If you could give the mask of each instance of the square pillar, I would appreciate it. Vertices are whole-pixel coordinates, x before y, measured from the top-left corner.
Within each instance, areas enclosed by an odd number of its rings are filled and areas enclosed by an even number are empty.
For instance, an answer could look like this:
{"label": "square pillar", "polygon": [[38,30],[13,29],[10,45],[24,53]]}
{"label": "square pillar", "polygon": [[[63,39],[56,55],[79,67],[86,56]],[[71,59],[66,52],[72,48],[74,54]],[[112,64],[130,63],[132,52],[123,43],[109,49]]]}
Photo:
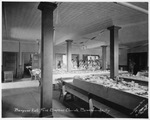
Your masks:
{"label": "square pillar", "polygon": [[106,50],[107,46],[101,46],[102,48],[102,70],[106,70]]}
{"label": "square pillar", "polygon": [[54,9],[58,6],[56,4],[47,2],[41,2],[38,7],[38,9],[40,9],[42,13],[42,22],[41,29],[42,34],[41,45],[41,92],[40,109],[40,117],[52,117],[52,110],[51,112],[52,106],[52,102],[53,94],[52,96],[53,90],[53,70],[53,35],[54,31],[53,24],[53,13]]}
{"label": "square pillar", "polygon": [[17,78],[22,78],[22,72],[23,74],[22,67],[24,67],[22,63],[22,56],[21,43],[19,41],[19,50],[18,57],[17,70]]}
{"label": "square pillar", "polygon": [[110,76],[113,80],[114,78],[114,77],[118,76],[118,66],[119,68],[118,64],[119,58],[118,56],[119,52],[118,45],[119,41],[118,36],[118,31],[121,27],[116,26],[112,26],[107,28],[109,31],[110,29]]}
{"label": "square pillar", "polygon": [[83,54],[81,53],[79,53],[79,60],[83,60]]}
{"label": "square pillar", "polygon": [[72,56],[71,52],[72,46],[72,44],[73,40],[66,40],[67,44],[67,72],[70,72],[71,70],[72,62],[71,64],[72,60],[71,62]]}

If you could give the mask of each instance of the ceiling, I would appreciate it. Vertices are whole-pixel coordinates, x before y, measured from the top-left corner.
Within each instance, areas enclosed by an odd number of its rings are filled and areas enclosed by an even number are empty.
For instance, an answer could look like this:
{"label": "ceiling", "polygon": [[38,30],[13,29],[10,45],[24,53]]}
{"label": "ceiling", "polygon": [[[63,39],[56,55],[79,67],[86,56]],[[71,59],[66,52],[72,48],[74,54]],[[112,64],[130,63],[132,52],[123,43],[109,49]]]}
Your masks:
{"label": "ceiling", "polygon": [[[122,27],[119,31],[120,45],[124,45],[130,47],[131,47],[130,43],[141,43],[143,44],[148,43],[148,15],[140,11],[133,9],[127,7],[113,2],[62,2],[58,3],[58,7],[54,11],[54,17],[53,21],[55,29],[55,45],[60,45],[65,44],[65,40],[69,39],[73,40],[73,45],[78,46],[85,45],[89,48],[95,48],[105,44],[109,45],[109,32],[106,28],[114,25]],[[30,40],[34,40],[41,39],[41,11],[37,9],[40,2],[2,2],[2,36],[3,40]],[[130,4],[137,6],[143,9],[148,10],[148,2],[135,2]]]}

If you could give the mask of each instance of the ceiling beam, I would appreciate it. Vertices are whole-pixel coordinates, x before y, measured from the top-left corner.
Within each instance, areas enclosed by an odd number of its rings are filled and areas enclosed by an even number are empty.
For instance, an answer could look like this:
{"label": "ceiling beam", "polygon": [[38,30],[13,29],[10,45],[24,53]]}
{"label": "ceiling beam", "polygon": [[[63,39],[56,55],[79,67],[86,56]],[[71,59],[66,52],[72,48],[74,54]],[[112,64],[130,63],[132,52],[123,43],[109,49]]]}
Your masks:
{"label": "ceiling beam", "polygon": [[148,10],[142,8],[129,3],[125,2],[113,2],[115,3],[129,8],[142,12],[146,14],[148,14]]}

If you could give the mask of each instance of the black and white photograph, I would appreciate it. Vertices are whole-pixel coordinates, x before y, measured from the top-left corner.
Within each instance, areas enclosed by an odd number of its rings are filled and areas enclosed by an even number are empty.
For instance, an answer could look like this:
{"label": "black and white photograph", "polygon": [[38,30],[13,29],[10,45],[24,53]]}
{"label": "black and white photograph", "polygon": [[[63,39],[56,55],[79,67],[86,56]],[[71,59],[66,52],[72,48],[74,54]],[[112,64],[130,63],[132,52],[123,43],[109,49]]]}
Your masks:
{"label": "black and white photograph", "polygon": [[149,8],[149,1],[98,1],[50,1],[18,1],[1,1],[1,53],[1,118],[73,118],[111,118],[149,119],[149,82],[149,24],[148,20]]}

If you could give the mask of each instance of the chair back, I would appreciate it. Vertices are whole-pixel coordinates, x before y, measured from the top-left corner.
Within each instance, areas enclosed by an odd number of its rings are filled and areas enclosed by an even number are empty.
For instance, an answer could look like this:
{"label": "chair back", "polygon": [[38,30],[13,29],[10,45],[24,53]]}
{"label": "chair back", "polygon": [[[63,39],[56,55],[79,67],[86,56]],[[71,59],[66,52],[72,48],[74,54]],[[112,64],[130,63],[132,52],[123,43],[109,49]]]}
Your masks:
{"label": "chair back", "polygon": [[4,71],[4,82],[8,82],[9,81],[13,82],[13,71]]}
{"label": "chair back", "polygon": [[62,78],[58,78],[60,79],[57,79],[57,83],[59,91],[60,90],[62,90],[63,82]]}

